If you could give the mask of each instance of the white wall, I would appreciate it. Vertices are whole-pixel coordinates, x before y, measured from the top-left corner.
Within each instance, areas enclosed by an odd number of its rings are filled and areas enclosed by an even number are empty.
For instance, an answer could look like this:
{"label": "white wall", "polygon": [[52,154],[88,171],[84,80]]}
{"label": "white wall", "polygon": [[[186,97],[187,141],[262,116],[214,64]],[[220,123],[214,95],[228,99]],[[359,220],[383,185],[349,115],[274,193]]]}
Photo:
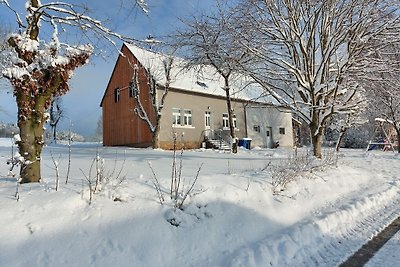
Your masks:
{"label": "white wall", "polygon": [[[247,133],[248,137],[252,139],[251,146],[253,147],[257,146],[262,147],[271,147],[271,145],[277,141],[279,141],[280,146],[287,147],[293,147],[293,139],[292,118],[292,114],[288,110],[271,106],[257,106],[253,105],[246,108]],[[260,129],[260,132],[257,132],[253,127],[257,125]],[[267,136],[267,130],[271,128],[270,137]],[[280,133],[280,128],[284,128],[285,134]],[[269,138],[271,138],[270,144],[268,144]]]}

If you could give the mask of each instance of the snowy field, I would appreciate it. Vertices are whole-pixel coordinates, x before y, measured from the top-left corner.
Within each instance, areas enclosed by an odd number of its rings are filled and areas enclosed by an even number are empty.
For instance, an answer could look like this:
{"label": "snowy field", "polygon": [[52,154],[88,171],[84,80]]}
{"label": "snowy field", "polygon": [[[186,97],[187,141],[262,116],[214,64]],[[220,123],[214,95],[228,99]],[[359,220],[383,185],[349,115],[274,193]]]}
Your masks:
{"label": "snowy field", "polygon": [[[9,176],[6,161],[11,155],[10,139],[1,139],[0,144],[0,160],[5,163],[0,169],[0,205],[1,209],[0,226],[0,266],[337,266],[386,225],[390,223],[400,212],[400,177],[398,173],[400,155],[389,152],[366,152],[361,150],[343,150],[338,162],[338,166],[300,178],[278,195],[272,195],[270,169],[284,163],[293,152],[285,149],[240,151],[237,155],[209,150],[185,151],[183,155],[182,184],[185,192],[189,188],[200,166],[201,170],[193,191],[185,201],[184,211],[174,209],[169,197],[172,159],[172,151],[125,148],[105,148],[92,144],[74,144],[72,148],[72,158],[69,184],[65,184],[68,161],[68,147],[61,145],[46,147],[43,153],[42,170],[43,182],[39,184],[24,184],[19,189],[19,202],[15,199],[16,187],[15,179]],[[93,196],[93,202],[89,205],[89,187],[86,179],[97,150],[102,158],[111,177],[127,178],[118,185],[113,179]],[[162,206],[153,184],[154,180],[148,162],[152,165],[166,201]],[[59,191],[55,191],[56,172],[50,154],[59,162],[60,180]],[[385,255],[370,262],[368,266],[381,266],[389,256]],[[93,166],[91,176],[96,170]]]}

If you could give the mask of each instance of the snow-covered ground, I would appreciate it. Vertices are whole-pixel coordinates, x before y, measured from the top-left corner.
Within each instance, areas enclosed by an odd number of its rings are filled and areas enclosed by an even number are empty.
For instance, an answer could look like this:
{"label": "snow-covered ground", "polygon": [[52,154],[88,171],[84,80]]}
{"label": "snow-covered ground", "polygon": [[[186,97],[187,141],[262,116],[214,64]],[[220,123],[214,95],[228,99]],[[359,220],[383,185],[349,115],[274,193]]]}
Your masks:
{"label": "snow-covered ground", "polygon": [[[8,165],[0,167],[0,266],[337,266],[369,239],[400,214],[400,177],[398,173],[400,155],[387,152],[365,152],[361,150],[344,150],[337,166],[298,179],[279,195],[272,195],[270,169],[286,162],[292,151],[283,149],[270,150],[258,149],[249,151],[241,149],[237,155],[209,150],[185,151],[183,155],[182,185],[188,190],[199,168],[203,164],[192,194],[186,199],[184,211],[174,209],[168,195],[170,188],[172,151],[125,148],[105,148],[92,144],[77,144],[72,147],[72,158],[70,180],[66,186],[65,181],[68,159],[68,148],[62,145],[46,147],[43,154],[42,170],[43,182],[39,184],[24,184],[19,189],[19,202],[15,199],[16,187],[15,179],[8,176]],[[110,175],[114,177],[127,177],[119,186],[104,186],[102,191],[94,195],[92,204],[88,206],[89,190],[85,176],[89,176],[90,168],[97,151],[104,160]],[[150,161],[167,202],[161,206],[148,163]],[[4,162],[11,155],[10,140],[4,138],[0,143],[0,160]],[[59,164],[61,179],[59,191],[55,191],[55,171],[50,152]],[[92,178],[97,168],[93,165],[91,173]],[[263,171],[270,161],[270,166]]]}

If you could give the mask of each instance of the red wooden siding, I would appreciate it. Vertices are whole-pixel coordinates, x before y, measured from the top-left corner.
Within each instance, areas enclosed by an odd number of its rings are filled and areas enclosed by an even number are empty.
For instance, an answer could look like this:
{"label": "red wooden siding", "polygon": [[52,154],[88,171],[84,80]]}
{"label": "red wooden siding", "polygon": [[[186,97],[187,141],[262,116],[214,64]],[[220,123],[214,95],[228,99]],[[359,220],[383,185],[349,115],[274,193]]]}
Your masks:
{"label": "red wooden siding", "polygon": [[[139,68],[138,73],[140,92],[140,97],[143,105],[152,121],[154,121],[154,112],[149,95],[149,90],[147,74],[143,67],[139,64],[137,60],[124,44],[121,51],[125,56],[119,55],[101,104],[103,116],[103,145],[108,146],[128,145],[140,147],[150,146],[152,142],[152,135],[146,123],[137,116],[134,111],[136,104],[135,98],[129,96],[129,90],[128,86],[132,79],[133,75],[133,65],[137,63]],[[120,88],[120,94],[119,101],[115,103],[114,90]]]}

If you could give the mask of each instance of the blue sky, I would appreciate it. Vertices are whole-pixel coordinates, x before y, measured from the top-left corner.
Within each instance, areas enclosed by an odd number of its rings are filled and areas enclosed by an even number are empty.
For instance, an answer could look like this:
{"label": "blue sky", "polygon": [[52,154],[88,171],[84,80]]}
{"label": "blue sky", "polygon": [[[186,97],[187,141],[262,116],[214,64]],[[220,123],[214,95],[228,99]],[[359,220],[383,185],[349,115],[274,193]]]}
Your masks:
{"label": "blue sky", "polygon": [[[207,10],[212,6],[213,0],[148,0],[149,8],[149,12],[147,16],[137,10],[131,9],[130,0],[120,0],[111,1],[114,5],[110,7],[110,1],[102,0],[92,1],[81,1],[76,0],[67,2],[78,3],[87,2],[91,9],[91,17],[108,20],[107,26],[123,34],[131,36],[138,39],[143,39],[150,34],[154,36],[161,36],[173,30],[179,23],[178,17],[190,16],[202,10]],[[67,95],[63,96],[63,105],[67,116],[60,124],[60,129],[67,129],[71,120],[74,130],[86,136],[94,135],[97,126],[97,122],[101,113],[101,109],[99,105],[113,68],[118,54],[115,49],[109,47],[104,51],[95,51],[96,55],[91,57],[91,63],[76,70],[75,74],[70,83],[70,91]],[[0,122],[7,122],[16,123],[17,108],[8,82],[4,80],[0,82]],[[11,13],[2,6],[0,6],[0,24],[15,27],[15,20]],[[23,12],[22,8],[27,0],[14,0],[9,2]],[[42,5],[49,1],[42,0]],[[21,17],[24,17],[24,13],[21,13]],[[118,43],[119,48],[122,43]]]}

